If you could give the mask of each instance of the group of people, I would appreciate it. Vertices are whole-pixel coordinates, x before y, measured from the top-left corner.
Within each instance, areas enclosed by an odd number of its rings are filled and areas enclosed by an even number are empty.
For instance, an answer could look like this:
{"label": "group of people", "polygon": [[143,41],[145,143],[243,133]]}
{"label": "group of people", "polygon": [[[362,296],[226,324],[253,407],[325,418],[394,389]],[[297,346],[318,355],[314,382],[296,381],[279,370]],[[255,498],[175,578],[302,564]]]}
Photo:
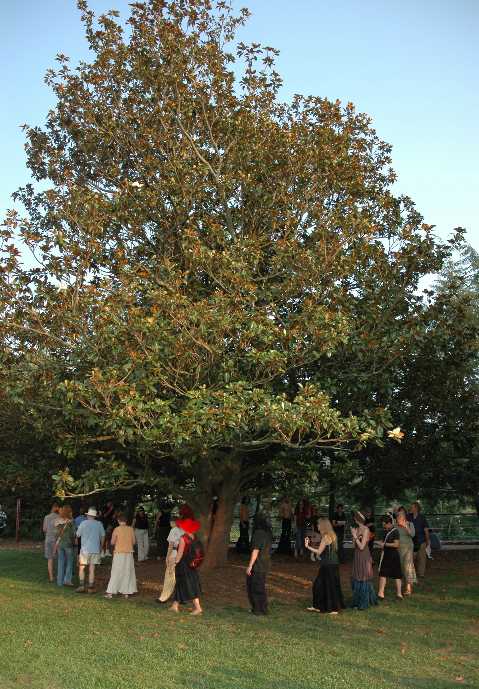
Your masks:
{"label": "group of people", "polygon": [[[73,518],[71,505],[60,506],[55,502],[43,521],[43,530],[45,535],[44,552],[47,563],[49,582],[55,583],[54,569],[56,560],[56,581],[58,586],[74,587],[73,574],[76,552],[78,564],[78,593],[95,593],[95,570],[104,556],[113,554],[110,576],[104,596],[109,599],[118,594],[128,598],[137,591],[134,555],[136,545],[139,563],[148,558],[148,519],[142,506],[137,510],[132,525],[128,525],[125,513],[113,507],[113,503],[109,503],[101,514],[93,507],[82,509],[77,517]],[[172,610],[179,612],[179,605],[192,601],[194,608],[192,614],[197,615],[203,613],[200,602],[201,586],[197,570],[203,556],[199,541],[195,550],[195,535],[200,527],[190,507],[185,504],[180,510],[180,517],[169,531],[167,538],[166,566],[165,579],[160,602],[165,602],[173,595]]]}
{"label": "group of people", "polygon": [[[74,586],[72,579],[76,552],[78,563],[78,593],[95,593],[95,569],[107,551],[114,550],[109,581],[105,593],[107,599],[119,594],[127,598],[137,592],[134,551],[136,545],[139,563],[148,557],[148,519],[143,508],[138,509],[130,527],[124,513],[109,503],[100,515],[94,507],[84,510],[74,519],[71,506],[53,505],[50,513],[44,518],[45,550],[50,582],[54,581],[54,562],[57,562],[56,582],[60,586]],[[352,570],[352,607],[363,610],[385,598],[387,580],[394,579],[396,598],[411,595],[418,576],[424,576],[429,538],[429,527],[419,503],[414,502],[409,513],[401,506],[392,514],[386,514],[382,521],[384,536],[381,541],[375,540],[374,520],[368,510],[354,512],[351,533],[354,550]],[[319,571],[314,581],[311,611],[336,614],[345,607],[339,573],[343,555],[343,545],[346,520],[343,505],[338,505],[332,519],[316,516],[304,500],[299,502],[295,510],[290,512],[285,498],[279,507],[283,526],[277,552],[284,552],[286,534],[291,539],[291,519],[296,516],[295,556],[307,551],[320,563]],[[155,524],[159,546],[164,539],[166,547],[161,551],[166,563],[163,586],[157,602],[165,603],[172,598],[171,610],[178,613],[181,605],[192,602],[192,615],[201,615],[201,585],[198,570],[204,556],[203,546],[196,536],[201,527],[189,505],[182,505],[179,510],[179,517],[172,523],[170,511],[162,510]],[[270,567],[273,539],[271,524],[267,516],[260,511],[255,517],[251,543],[249,537],[249,515],[246,501],[242,501],[240,516],[243,522],[240,540],[250,553],[246,573],[246,588],[252,614],[265,615],[268,610],[266,580]],[[379,584],[377,594],[373,586],[373,563],[372,552],[374,546],[381,548],[381,555],[378,568]]]}
{"label": "group of people", "polygon": [[[395,512],[386,514],[382,520],[384,539],[377,541],[368,523],[369,516],[358,510],[352,515],[355,525],[350,529],[354,550],[351,579],[352,591],[352,607],[363,610],[384,600],[386,587],[388,580],[394,580],[396,598],[401,600],[406,596],[411,596],[416,579],[425,575],[426,561],[426,551],[429,545],[430,535],[429,526],[418,502],[414,502],[409,513],[404,507],[398,507]],[[338,525],[344,527],[346,520],[331,520],[324,518],[319,518],[319,529],[321,538],[319,547],[315,548],[308,537],[305,538],[305,548],[320,556],[320,569],[313,585],[313,603],[309,610],[337,614],[344,606],[339,575],[339,548]],[[375,546],[382,550],[378,567],[379,584],[377,594],[373,586],[373,562],[372,551]]]}

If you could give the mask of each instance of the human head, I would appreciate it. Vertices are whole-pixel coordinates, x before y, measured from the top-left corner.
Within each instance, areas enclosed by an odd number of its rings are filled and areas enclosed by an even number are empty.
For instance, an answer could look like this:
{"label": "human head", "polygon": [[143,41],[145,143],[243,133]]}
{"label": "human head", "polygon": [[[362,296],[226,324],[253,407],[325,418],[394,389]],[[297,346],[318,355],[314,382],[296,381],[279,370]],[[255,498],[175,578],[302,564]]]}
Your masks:
{"label": "human head", "polygon": [[420,501],[414,501],[411,506],[411,512],[414,514],[419,514],[421,511],[421,506],[419,502]]}
{"label": "human head", "polygon": [[91,520],[97,519],[96,518],[98,514],[97,511],[95,507],[90,507],[87,512],[87,518]]}
{"label": "human head", "polygon": [[337,541],[337,538],[331,523],[329,519],[324,517],[320,517],[318,521],[318,529],[321,536],[327,536],[331,539],[331,543],[335,545]]}
{"label": "human head", "polygon": [[60,508],[59,504],[56,502],[54,502],[51,507],[51,512],[54,513],[58,513]]}
{"label": "human head", "polygon": [[63,505],[59,510],[59,516],[67,520],[72,519],[72,509],[70,505]]}
{"label": "human head", "polygon": [[361,526],[364,525],[365,521],[365,516],[362,512],[358,511],[357,511],[353,513],[353,518],[356,523],[357,524]]}
{"label": "human head", "polygon": [[344,508],[343,504],[339,503],[336,507],[336,511],[342,513],[344,509]]}
{"label": "human head", "polygon": [[256,530],[271,531],[271,526],[270,521],[267,515],[263,512],[259,512],[254,518],[254,529]]}
{"label": "human head", "polygon": [[141,506],[140,505],[137,509],[137,513],[140,514],[140,515],[145,513],[145,511],[143,507]]}
{"label": "human head", "polygon": [[116,517],[117,521],[121,524],[123,523],[123,524],[127,522],[126,514],[120,511],[116,513]]}
{"label": "human head", "polygon": [[179,508],[178,512],[181,519],[194,519],[194,513],[192,509],[189,505],[185,503],[185,504],[181,505]]}
{"label": "human head", "polygon": [[387,530],[391,529],[393,525],[393,520],[392,515],[388,514],[385,514],[382,520],[383,526],[386,530]]}

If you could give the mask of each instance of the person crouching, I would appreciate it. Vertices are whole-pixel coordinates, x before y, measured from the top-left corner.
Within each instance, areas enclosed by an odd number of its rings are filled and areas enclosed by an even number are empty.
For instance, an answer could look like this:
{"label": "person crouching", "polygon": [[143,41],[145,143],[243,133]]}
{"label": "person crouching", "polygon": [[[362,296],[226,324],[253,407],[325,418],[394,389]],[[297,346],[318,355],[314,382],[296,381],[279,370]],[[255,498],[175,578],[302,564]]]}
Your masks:
{"label": "person crouching", "polygon": [[137,592],[137,587],[133,554],[135,542],[135,533],[133,528],[127,525],[126,516],[122,513],[118,513],[116,518],[119,524],[112,532],[110,544],[114,549],[110,578],[105,597],[110,599],[115,595],[120,593],[126,598]]}

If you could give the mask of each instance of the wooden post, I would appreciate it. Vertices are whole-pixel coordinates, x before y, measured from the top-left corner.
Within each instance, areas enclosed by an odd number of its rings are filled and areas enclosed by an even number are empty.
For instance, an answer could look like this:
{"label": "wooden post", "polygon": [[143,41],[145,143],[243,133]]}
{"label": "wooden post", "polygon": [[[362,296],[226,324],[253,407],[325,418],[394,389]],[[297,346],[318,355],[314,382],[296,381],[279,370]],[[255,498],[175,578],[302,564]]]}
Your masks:
{"label": "wooden post", "polygon": [[20,539],[20,528],[21,506],[21,498],[17,498],[16,501],[16,542],[19,543]]}

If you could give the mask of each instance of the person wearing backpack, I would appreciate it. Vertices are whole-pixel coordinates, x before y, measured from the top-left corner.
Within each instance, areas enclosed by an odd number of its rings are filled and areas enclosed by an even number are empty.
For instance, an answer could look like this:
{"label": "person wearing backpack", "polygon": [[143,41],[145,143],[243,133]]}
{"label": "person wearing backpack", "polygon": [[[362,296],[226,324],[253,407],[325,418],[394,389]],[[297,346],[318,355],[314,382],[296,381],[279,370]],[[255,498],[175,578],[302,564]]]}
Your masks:
{"label": "person wearing backpack", "polygon": [[179,545],[176,557],[175,576],[176,581],[174,595],[174,601],[170,609],[175,612],[179,612],[179,605],[193,601],[194,609],[191,615],[201,615],[203,611],[200,603],[201,587],[200,579],[198,573],[198,569],[204,557],[204,550],[202,545],[195,535],[198,531],[200,527],[200,523],[196,520],[191,518],[181,519],[176,521],[176,526],[180,528],[184,532],[180,539]]}

